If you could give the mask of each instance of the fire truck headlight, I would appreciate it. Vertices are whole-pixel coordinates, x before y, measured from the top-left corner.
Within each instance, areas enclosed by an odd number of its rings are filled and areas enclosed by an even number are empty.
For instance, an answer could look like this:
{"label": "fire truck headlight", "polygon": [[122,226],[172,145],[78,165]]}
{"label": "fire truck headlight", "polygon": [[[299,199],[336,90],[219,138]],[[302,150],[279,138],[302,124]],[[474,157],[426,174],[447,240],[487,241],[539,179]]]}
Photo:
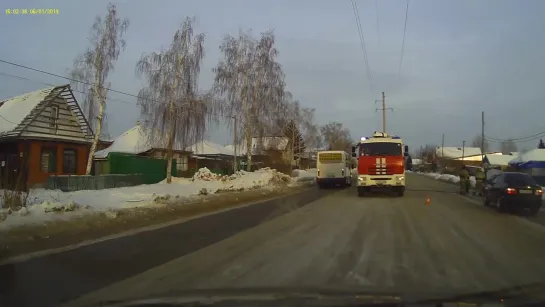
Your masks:
{"label": "fire truck headlight", "polygon": [[405,179],[404,176],[399,176],[395,178],[397,179],[395,180],[399,181],[403,181]]}
{"label": "fire truck headlight", "polygon": [[366,181],[366,177],[358,177],[358,181],[363,181],[361,182]]}

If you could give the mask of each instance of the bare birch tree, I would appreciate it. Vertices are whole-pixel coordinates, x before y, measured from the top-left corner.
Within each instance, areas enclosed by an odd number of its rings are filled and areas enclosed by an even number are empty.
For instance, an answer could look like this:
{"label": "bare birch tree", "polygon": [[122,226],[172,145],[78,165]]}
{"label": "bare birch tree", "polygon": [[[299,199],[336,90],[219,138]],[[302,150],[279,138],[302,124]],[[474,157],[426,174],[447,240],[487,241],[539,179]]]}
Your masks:
{"label": "bare birch tree", "polygon": [[195,18],[188,17],[174,35],[170,47],[158,53],[153,52],[142,56],[136,67],[137,76],[145,76],[148,85],[140,91],[138,97],[138,103],[141,108],[141,115],[148,132],[147,137],[148,143],[154,146],[166,144],[167,152],[167,183],[171,183],[171,176],[174,144],[183,148],[202,140],[207,128],[207,124],[218,120],[220,105],[214,96],[212,91],[199,92],[198,83],[201,65],[204,55],[204,34],[194,34],[194,26]]}
{"label": "bare birch tree", "polygon": [[220,46],[220,50],[224,56],[213,71],[216,73],[215,86],[219,93],[226,98],[227,104],[226,113],[230,116],[242,115],[239,126],[246,146],[247,164],[247,169],[251,170],[252,152],[252,140],[253,134],[258,134],[262,138],[266,124],[284,101],[284,77],[281,66],[276,61],[277,51],[274,47],[275,37],[272,31],[262,33],[259,41],[252,38],[251,33],[240,31],[238,38],[227,35]]}
{"label": "bare birch tree", "polygon": [[342,123],[335,122],[331,122],[319,128],[321,132],[325,144],[328,148],[328,150],[342,150],[350,152],[353,141],[350,134],[350,131],[343,126]]}
{"label": "bare birch tree", "polygon": [[301,115],[302,121],[301,121],[303,137],[307,152],[310,153],[310,151],[319,148],[322,144],[322,140],[320,132],[319,127],[316,123],[315,114],[315,108],[303,108],[301,111]]}
{"label": "bare birch tree", "polygon": [[82,54],[78,56],[74,62],[74,66],[70,74],[71,80],[80,80],[84,82],[72,81],[73,85],[77,88],[79,88],[85,93],[83,106],[84,112],[94,132],[94,138],[90,150],[85,174],[89,175],[91,171],[93,158],[99,138],[100,138],[105,119],[106,100],[109,87],[104,86],[110,72],[114,70],[114,63],[118,58],[121,52],[125,47],[126,43],[123,37],[129,25],[128,19],[120,20],[116,6],[110,3],[107,8],[108,12],[105,18],[97,17],[92,27],[90,39],[91,46]]}

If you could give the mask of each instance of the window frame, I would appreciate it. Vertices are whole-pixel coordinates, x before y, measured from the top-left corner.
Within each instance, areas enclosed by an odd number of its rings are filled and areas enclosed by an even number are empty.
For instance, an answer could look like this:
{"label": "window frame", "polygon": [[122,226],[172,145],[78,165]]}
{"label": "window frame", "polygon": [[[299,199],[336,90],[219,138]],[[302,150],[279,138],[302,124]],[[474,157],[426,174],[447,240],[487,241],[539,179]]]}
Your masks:
{"label": "window frame", "polygon": [[[176,170],[182,172],[188,171],[189,157],[186,155],[180,155],[176,160]],[[182,168],[181,168],[178,166],[182,166]]]}
{"label": "window frame", "polygon": [[54,105],[50,107],[50,120],[49,127],[56,130],[58,125],[59,109],[59,107],[55,105]]}
{"label": "window frame", "polygon": [[[62,154],[62,159],[63,157],[62,164],[63,162],[62,169],[62,173],[64,174],[71,175],[75,175],[77,174],[78,162],[78,150],[74,148],[64,148]],[[74,156],[73,163],[73,172],[70,170],[67,171],[67,163],[68,165],[66,158],[72,156],[67,156],[66,153],[68,152],[73,153],[73,158]]]}
{"label": "window frame", "polygon": [[[57,171],[57,148],[53,146],[42,146],[40,152],[40,171],[43,173],[56,173]],[[49,153],[49,161],[47,161],[47,170],[44,169],[44,154],[47,154],[45,153]]]}

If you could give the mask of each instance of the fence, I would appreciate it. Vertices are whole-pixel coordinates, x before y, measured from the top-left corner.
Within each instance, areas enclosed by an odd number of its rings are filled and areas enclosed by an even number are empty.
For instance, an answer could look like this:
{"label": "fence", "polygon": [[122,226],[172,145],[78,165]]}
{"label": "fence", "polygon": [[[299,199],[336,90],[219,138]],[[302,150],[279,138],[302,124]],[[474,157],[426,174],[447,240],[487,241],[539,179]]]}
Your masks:
{"label": "fence", "polygon": [[[143,184],[152,184],[157,183],[166,178],[166,172],[167,160],[127,154],[115,153],[109,153],[107,162],[108,166],[107,168],[109,174],[142,174],[143,178]],[[174,158],[173,160],[171,172],[172,176],[176,176],[176,161]]]}
{"label": "fence", "polygon": [[143,174],[108,174],[104,175],[99,175],[95,176],[87,175],[64,175],[50,176],[47,181],[46,186],[47,189],[57,189],[66,192],[85,190],[98,190],[111,188],[126,187],[144,184],[145,178]]}
{"label": "fence", "polygon": [[[95,176],[81,175],[64,175],[50,176],[47,181],[46,188],[51,189],[58,189],[62,191],[95,190],[134,186],[144,184],[154,184],[159,182],[166,178],[166,170],[167,162],[166,160],[128,154],[116,153],[110,153],[107,159],[95,161],[94,166]],[[171,174],[176,177],[176,160],[173,160]]]}

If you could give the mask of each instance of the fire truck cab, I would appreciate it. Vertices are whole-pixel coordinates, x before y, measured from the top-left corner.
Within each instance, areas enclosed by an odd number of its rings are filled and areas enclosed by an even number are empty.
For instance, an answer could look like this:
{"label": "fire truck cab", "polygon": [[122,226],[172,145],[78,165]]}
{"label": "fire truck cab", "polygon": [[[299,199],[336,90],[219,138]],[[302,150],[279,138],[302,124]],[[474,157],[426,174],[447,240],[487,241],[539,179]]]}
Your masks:
{"label": "fire truck cab", "polygon": [[352,155],[357,158],[358,162],[357,173],[357,187],[359,196],[364,196],[367,192],[380,189],[394,191],[400,198],[404,195],[406,183],[405,170],[405,157],[408,152],[408,146],[404,146],[401,138],[397,136],[392,136],[382,132],[376,132],[370,137],[362,137],[356,146],[352,146]]}

